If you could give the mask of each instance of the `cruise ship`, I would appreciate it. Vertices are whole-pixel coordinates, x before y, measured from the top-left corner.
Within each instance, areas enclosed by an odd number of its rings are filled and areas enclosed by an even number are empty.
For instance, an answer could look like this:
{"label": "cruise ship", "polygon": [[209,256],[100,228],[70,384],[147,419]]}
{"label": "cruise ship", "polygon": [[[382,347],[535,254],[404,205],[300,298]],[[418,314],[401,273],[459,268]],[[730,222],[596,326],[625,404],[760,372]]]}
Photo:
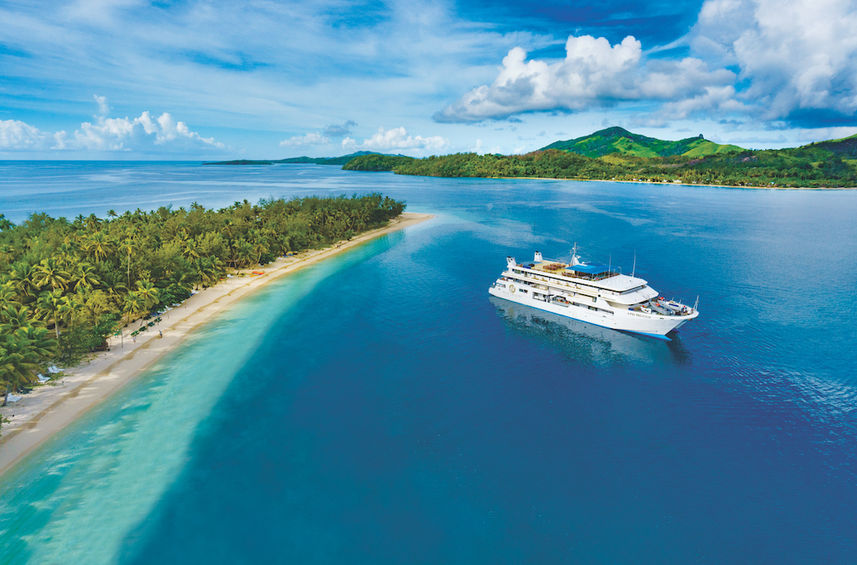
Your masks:
{"label": "cruise ship", "polygon": [[669,340],[667,334],[698,316],[696,304],[692,307],[673,300],[667,300],[640,278],[619,273],[604,265],[587,264],[580,261],[575,245],[570,264],[544,259],[540,252],[536,252],[532,263],[517,263],[514,257],[507,257],[507,265],[500,278],[488,289],[491,295],[550,312],[608,328],[642,334]]}

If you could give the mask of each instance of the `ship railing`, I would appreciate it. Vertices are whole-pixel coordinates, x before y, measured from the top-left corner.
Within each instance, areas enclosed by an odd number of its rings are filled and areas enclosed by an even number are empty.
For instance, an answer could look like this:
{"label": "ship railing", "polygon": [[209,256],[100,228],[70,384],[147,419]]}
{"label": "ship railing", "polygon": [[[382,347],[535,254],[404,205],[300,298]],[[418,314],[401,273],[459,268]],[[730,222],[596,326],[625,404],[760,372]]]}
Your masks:
{"label": "ship railing", "polygon": [[623,294],[614,290],[589,287],[585,284],[582,288],[579,284],[573,284],[569,282],[558,279],[545,277],[536,275],[529,275],[533,280],[537,280],[560,286],[562,286],[579,291],[583,290],[596,291],[602,293],[603,295],[616,296]]}

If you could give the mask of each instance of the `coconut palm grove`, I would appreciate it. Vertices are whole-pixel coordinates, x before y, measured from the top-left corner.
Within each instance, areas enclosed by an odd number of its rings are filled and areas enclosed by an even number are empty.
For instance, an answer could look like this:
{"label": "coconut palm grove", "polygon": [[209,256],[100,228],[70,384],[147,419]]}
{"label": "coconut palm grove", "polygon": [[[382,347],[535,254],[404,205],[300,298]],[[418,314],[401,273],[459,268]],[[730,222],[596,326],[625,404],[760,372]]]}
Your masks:
{"label": "coconut palm grove", "polygon": [[156,316],[156,311],[187,299],[194,288],[210,286],[230,272],[269,262],[288,253],[324,246],[381,225],[402,213],[405,204],[377,194],[348,197],[280,199],[263,200],[254,205],[246,200],[216,211],[194,203],[189,209],[163,206],[153,211],[111,212],[107,218],[81,215],[72,220],[37,213],[17,226],[0,215],[0,370],[0,392],[4,395],[34,386],[38,374],[53,364],[73,364],[89,353],[106,348],[106,338],[136,320]]}

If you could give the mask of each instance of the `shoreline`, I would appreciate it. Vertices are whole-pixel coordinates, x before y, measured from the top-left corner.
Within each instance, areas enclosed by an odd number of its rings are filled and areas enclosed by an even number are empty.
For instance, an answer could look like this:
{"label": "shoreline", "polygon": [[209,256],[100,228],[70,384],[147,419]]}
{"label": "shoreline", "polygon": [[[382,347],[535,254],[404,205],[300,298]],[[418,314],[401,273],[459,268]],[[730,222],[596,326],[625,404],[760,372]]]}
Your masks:
{"label": "shoreline", "polygon": [[[715,188],[738,189],[767,190],[789,190],[812,191],[844,191],[857,190],[857,187],[796,187],[764,186],[748,185],[744,186],[715,184],[702,184],[694,183],[627,180],[599,179],[543,177],[533,177],[529,176],[515,177],[430,177],[433,178],[466,178],[475,179],[480,178],[496,180],[541,180],[564,181],[592,182],[625,183],[644,184],[668,186],[706,187]],[[422,175],[401,175],[404,176],[424,176]]]}
{"label": "shoreline", "polygon": [[[68,370],[58,382],[37,387],[18,401],[0,409],[0,415],[8,419],[0,431],[0,477],[43,444],[140,375],[149,367],[182,344],[195,330],[211,321],[233,304],[275,280],[381,236],[421,223],[434,217],[430,214],[411,213],[405,212],[386,226],[365,232],[347,241],[341,241],[324,248],[304,251],[294,256],[279,259],[264,266],[240,271],[244,276],[235,274],[191,296],[180,305],[164,313],[160,324],[143,333],[134,340],[112,337],[108,340],[109,350],[98,353],[77,367]],[[254,271],[264,275],[252,275]],[[139,321],[128,324],[136,326]],[[164,336],[158,336],[158,329]]]}

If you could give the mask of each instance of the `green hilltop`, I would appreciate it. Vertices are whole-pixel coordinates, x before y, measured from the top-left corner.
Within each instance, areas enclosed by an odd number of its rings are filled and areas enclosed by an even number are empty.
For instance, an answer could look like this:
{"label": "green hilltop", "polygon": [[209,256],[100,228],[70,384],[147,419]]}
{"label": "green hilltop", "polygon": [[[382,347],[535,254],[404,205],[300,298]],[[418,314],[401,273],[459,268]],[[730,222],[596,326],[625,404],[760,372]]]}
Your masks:
{"label": "green hilltop", "polygon": [[845,158],[857,158],[857,134],[844,138],[814,143],[797,149],[798,150],[811,150],[815,149],[823,151],[828,151],[835,155]]}
{"label": "green hilltop", "polygon": [[557,150],[580,154],[592,158],[614,155],[649,158],[678,156],[699,157],[721,153],[742,152],[743,148],[733,145],[723,145],[707,140],[701,135],[674,141],[664,140],[633,133],[621,127],[610,127],[579,138],[553,142],[539,150]]}

